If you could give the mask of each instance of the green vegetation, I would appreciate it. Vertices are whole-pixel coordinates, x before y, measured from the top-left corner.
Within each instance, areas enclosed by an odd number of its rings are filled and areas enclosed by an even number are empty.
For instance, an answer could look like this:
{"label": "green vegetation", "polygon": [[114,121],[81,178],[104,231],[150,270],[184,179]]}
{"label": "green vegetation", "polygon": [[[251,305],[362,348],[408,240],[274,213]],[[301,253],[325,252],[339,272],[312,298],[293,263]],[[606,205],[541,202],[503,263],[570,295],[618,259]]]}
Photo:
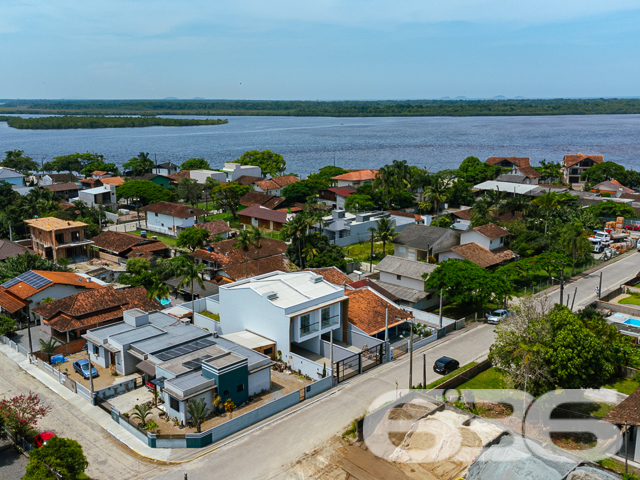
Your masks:
{"label": "green vegetation", "polygon": [[[177,248],[177,238],[167,236],[153,232],[147,231],[147,236],[149,237],[154,236],[166,245],[171,248]],[[141,235],[141,230],[135,230],[135,231],[127,232],[139,236]]]}
{"label": "green vegetation", "polygon": [[181,170],[202,170],[200,169],[208,170],[211,168],[208,162],[202,158],[191,158],[182,163]]}
{"label": "green vegetation", "polygon": [[206,310],[203,311],[199,313],[209,318],[219,322],[220,321],[220,317],[219,314],[216,314]]}
{"label": "green vegetation", "polygon": [[458,389],[504,389],[508,388],[508,384],[506,380],[504,372],[494,367],[491,367],[458,387]]}
{"label": "green vegetation", "polygon": [[242,153],[242,156],[230,163],[238,163],[241,165],[250,165],[260,167],[263,176],[269,175],[274,176],[283,174],[286,168],[286,162],[282,155],[268,150],[261,151],[255,150]]}
{"label": "green vegetation", "polygon": [[11,151],[5,151],[5,158],[0,164],[3,167],[12,169],[16,171],[25,173],[31,171],[37,170],[39,166],[31,157],[25,156],[23,150],[15,150]]}
{"label": "green vegetation", "polygon": [[[623,475],[625,471],[625,466],[624,462],[619,461],[612,458],[607,458],[596,462],[604,467],[612,470]],[[635,480],[640,479],[640,470],[630,465],[628,468],[630,475],[624,477],[624,480]]]}
{"label": "green vegetation", "polygon": [[640,114],[640,99],[546,99],[541,100],[419,100],[397,101],[393,100],[379,101],[259,101],[205,100],[9,100],[0,109],[0,113],[23,114],[103,115],[256,115],[353,117],[376,116],[458,116],[547,115]]}
{"label": "green vegetation", "polygon": [[6,121],[9,127],[20,129],[42,130],[51,129],[87,129],[110,128],[124,128],[158,126],[191,126],[214,125],[226,124],[229,121],[220,119],[214,120],[192,119],[164,118],[160,118],[148,116],[138,117],[82,116],[65,115],[60,117],[35,117],[29,118],[1,116],[0,121]]}
{"label": "green vegetation", "polygon": [[145,180],[129,180],[116,188],[116,192],[117,198],[122,199],[138,201],[143,205],[147,205],[163,201],[167,201],[171,200],[173,193],[161,186],[151,181]]}
{"label": "green vegetation", "polygon": [[[84,472],[88,466],[88,462],[83,452],[81,445],[75,440],[59,437],[54,437],[43,446],[30,452],[26,473],[23,479],[30,480],[54,480],[61,478],[72,480],[88,479],[89,478]],[[44,463],[50,467],[57,470],[60,474],[58,478]]]}
{"label": "green vegetation", "polygon": [[[468,370],[477,364],[477,362],[470,362],[451,373],[427,385],[425,389],[428,390],[434,389],[446,381]],[[424,387],[420,384],[413,388],[421,389]]]}
{"label": "green vegetation", "polygon": [[616,378],[609,380],[609,382],[603,385],[602,388],[606,388],[616,390],[621,393],[629,395],[635,391],[640,387],[640,380],[636,374],[636,378],[631,379],[629,378]]}
{"label": "green vegetation", "polygon": [[636,295],[632,295],[628,297],[622,299],[618,301],[619,304],[623,304],[640,305],[640,296]]}

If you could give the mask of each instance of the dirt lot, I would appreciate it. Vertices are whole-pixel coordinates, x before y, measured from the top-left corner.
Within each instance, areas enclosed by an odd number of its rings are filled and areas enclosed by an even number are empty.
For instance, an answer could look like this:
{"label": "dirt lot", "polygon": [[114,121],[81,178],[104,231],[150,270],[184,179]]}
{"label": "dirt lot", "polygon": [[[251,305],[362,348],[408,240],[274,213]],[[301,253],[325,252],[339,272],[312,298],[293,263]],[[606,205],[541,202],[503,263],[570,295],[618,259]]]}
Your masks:
{"label": "dirt lot", "polygon": [[[140,374],[135,374],[127,376],[117,375],[119,376],[113,376],[110,370],[102,367],[92,362],[92,366],[98,371],[98,377],[94,377],[93,382],[95,391],[105,388],[114,384],[123,382],[132,378],[141,378]],[[74,360],[87,359],[87,354],[83,351],[65,357],[67,360],[62,364],[56,367],[60,369],[63,372],[68,373],[69,377],[87,388],[90,388],[90,380],[85,378],[74,370],[73,365]]]}

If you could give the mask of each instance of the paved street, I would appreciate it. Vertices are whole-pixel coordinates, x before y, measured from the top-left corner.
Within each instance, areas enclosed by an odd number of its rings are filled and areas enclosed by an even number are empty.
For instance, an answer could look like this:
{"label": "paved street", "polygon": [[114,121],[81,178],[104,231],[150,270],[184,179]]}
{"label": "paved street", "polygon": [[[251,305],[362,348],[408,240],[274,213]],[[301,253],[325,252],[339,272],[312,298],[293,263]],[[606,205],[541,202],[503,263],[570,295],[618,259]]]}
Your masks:
{"label": "paved street", "polygon": [[[591,303],[596,300],[596,287],[598,287],[600,279],[600,272],[602,272],[602,294],[606,294],[608,290],[617,288],[624,281],[635,276],[640,270],[640,255],[637,251],[623,257],[601,269],[585,277],[570,283],[566,283],[564,293],[566,306],[568,296],[570,296],[569,304],[573,303],[573,298],[578,288],[574,308],[574,310],[578,310]],[[558,288],[548,295],[550,300],[557,304],[560,300],[560,293]]]}
{"label": "paved street", "polygon": [[[177,466],[163,466],[158,468],[158,479],[181,479],[186,471],[191,479],[208,478],[214,471],[217,478],[268,479],[289,479],[288,465],[305,453],[312,451],[333,436],[342,432],[354,418],[364,413],[371,402],[382,393],[395,390],[397,379],[400,389],[408,387],[409,360],[407,355],[395,362],[381,366],[365,374],[351,379],[338,387],[337,392],[277,422],[189,463]],[[422,352],[427,353],[427,382],[440,378],[431,369],[435,360],[444,354],[457,359],[464,364],[486,355],[494,338],[493,327],[483,324],[459,332],[443,342],[416,352],[414,367],[414,384],[422,382]]]}

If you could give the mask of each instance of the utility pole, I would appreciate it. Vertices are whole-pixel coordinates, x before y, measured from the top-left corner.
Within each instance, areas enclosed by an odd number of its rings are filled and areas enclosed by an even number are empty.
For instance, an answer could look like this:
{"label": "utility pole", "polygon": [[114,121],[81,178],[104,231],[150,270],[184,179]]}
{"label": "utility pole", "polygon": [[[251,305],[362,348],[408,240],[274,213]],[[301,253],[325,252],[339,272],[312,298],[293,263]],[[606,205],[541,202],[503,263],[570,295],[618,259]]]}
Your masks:
{"label": "utility pole", "polygon": [[564,273],[565,263],[561,263],[562,268],[561,269],[560,291],[560,306],[564,305]]}
{"label": "utility pole", "polygon": [[385,360],[386,362],[390,361],[390,347],[389,342],[388,321],[388,308],[386,309],[385,320]]}
{"label": "utility pole", "polygon": [[602,290],[602,277],[603,273],[601,270],[600,275],[599,281],[598,294],[597,298],[598,300],[601,298]]}
{"label": "utility pole", "polygon": [[423,388],[427,389],[426,388],[426,353],[424,353],[423,356]]}
{"label": "utility pole", "polygon": [[87,351],[89,366],[90,387],[91,391],[91,402],[93,406],[94,396],[94,387],[92,371],[93,368],[92,365],[89,348],[87,346]]}
{"label": "utility pole", "polygon": [[331,377],[331,385],[333,388],[334,384],[334,365],[333,344],[333,329],[331,329],[330,332],[330,357]]}
{"label": "utility pole", "polygon": [[441,287],[440,298],[439,318],[439,326],[440,330],[442,328],[443,318],[442,312],[443,302],[443,290]]}
{"label": "utility pole", "polygon": [[429,264],[430,262],[429,256],[430,252],[430,244],[427,244],[427,254],[426,263]]}
{"label": "utility pole", "polygon": [[412,381],[413,359],[413,324],[411,321],[410,326],[410,335],[409,344],[410,354],[409,375],[409,389],[413,388],[412,387]]}
{"label": "utility pole", "polygon": [[574,295],[572,302],[571,309],[573,311],[575,303],[575,299],[577,295],[577,291],[578,289],[576,286],[575,290]]}
{"label": "utility pole", "polygon": [[629,474],[628,473],[628,425],[626,419],[625,422],[625,430],[624,434],[625,448],[625,475]]}

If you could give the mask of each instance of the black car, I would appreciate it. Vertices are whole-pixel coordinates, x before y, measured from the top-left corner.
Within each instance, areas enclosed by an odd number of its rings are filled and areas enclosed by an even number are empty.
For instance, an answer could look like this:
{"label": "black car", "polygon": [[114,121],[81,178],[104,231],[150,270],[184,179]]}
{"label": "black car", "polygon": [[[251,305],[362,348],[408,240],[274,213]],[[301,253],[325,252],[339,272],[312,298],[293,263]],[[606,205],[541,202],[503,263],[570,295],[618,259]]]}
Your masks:
{"label": "black car", "polygon": [[458,369],[461,366],[457,360],[444,356],[435,361],[433,368],[434,372],[439,374],[446,375]]}

